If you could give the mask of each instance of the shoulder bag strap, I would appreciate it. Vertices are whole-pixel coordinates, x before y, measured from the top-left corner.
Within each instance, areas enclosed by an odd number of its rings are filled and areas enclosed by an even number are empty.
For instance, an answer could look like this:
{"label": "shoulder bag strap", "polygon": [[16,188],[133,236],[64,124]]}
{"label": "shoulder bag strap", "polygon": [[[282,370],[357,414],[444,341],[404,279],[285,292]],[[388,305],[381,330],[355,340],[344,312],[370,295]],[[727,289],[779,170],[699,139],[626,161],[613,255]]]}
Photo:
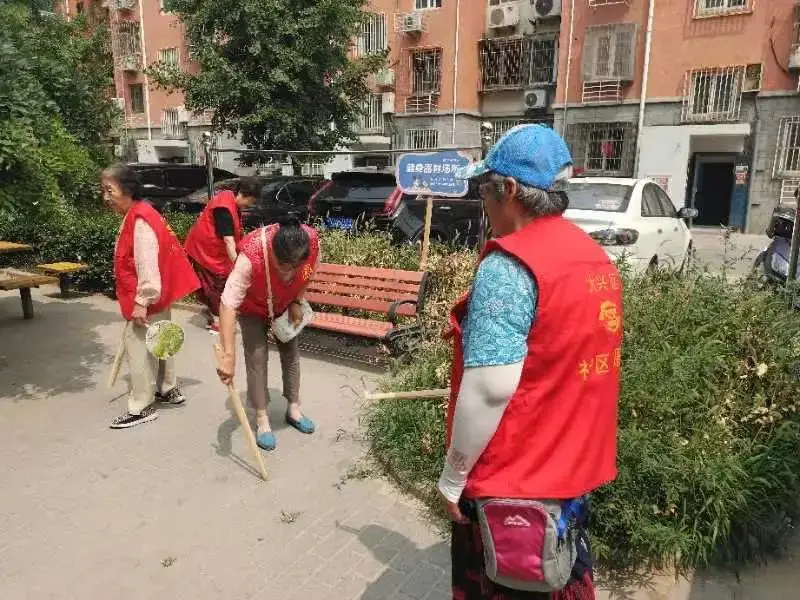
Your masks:
{"label": "shoulder bag strap", "polygon": [[270,321],[274,321],[274,312],[269,262],[266,239],[266,227],[262,227],[261,232],[261,242],[264,264],[267,295],[267,299],[268,313]]}

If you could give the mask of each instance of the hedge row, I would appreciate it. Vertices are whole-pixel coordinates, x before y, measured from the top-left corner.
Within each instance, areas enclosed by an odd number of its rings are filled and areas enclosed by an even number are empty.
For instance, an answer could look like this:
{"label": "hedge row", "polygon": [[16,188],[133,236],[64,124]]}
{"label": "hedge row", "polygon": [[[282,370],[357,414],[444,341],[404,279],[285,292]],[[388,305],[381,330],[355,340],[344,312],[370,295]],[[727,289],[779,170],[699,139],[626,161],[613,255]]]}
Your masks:
{"label": "hedge row", "polygon": [[[613,568],[674,565],[686,569],[721,560],[737,563],[766,556],[780,548],[796,520],[800,490],[800,393],[800,319],[772,295],[701,272],[681,276],[663,272],[642,278],[625,275],[625,324],[619,442],[619,478],[595,494],[593,527],[594,546],[602,562]],[[443,403],[439,401],[381,403],[371,407],[365,421],[375,457],[405,486],[437,506],[435,484],[444,454]],[[101,291],[112,285],[111,257],[119,219],[113,215],[62,208],[36,219],[0,219],[0,238],[33,242],[39,250],[35,260],[83,260],[92,265],[81,284]],[[450,351],[440,337],[450,304],[469,286],[476,260],[474,253],[434,248],[430,263],[431,289],[423,316],[425,341],[414,361],[394,368],[383,384],[387,390],[405,390],[448,386]],[[324,232],[323,241],[324,259],[343,263],[414,269],[419,261],[415,247],[393,246],[384,235],[353,236],[339,232]],[[192,219],[172,214],[167,218],[180,237],[185,234]]]}

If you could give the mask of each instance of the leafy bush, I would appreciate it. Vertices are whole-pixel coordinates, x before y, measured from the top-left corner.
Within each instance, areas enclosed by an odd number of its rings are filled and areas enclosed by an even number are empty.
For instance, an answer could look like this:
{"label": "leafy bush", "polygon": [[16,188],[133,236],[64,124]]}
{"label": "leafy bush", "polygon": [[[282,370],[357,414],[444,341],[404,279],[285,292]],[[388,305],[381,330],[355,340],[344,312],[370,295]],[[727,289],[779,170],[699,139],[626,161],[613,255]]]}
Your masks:
{"label": "leafy bush", "polygon": [[[684,569],[721,561],[739,563],[763,557],[781,548],[797,514],[797,500],[800,489],[800,398],[797,393],[800,357],[800,319],[777,297],[700,272],[686,277],[663,272],[647,278],[625,277],[625,326],[617,481],[595,493],[592,533],[597,557],[611,568],[673,565]],[[377,403],[368,409],[367,426],[375,456],[400,482],[433,504],[438,502],[435,486],[444,456],[444,401],[407,401]],[[383,384],[388,391],[446,387],[449,383],[450,347],[437,336],[444,326],[444,311],[468,285],[475,259],[467,255],[435,259],[431,266],[437,283],[426,316],[428,339],[412,364],[399,366]]]}
{"label": "leafy bush", "polygon": [[[19,259],[35,264],[44,262],[65,261],[86,262],[90,269],[74,276],[75,287],[89,291],[110,292],[114,288],[113,274],[113,255],[117,233],[120,225],[120,218],[109,210],[97,207],[90,209],[80,209],[63,203],[39,212],[32,218],[28,216],[7,214],[0,217],[0,239],[26,242],[33,245],[36,251],[33,255],[20,256]],[[167,220],[178,237],[183,240],[193,222],[193,216],[184,214],[167,214]]]}
{"label": "leafy bush", "polygon": [[0,4],[0,92],[0,172],[0,213],[17,213],[28,217],[41,210],[51,209],[61,201],[91,205],[98,197],[97,172],[110,158],[109,132],[120,114],[105,92],[113,80],[108,29],[97,22],[90,22],[94,9],[71,21],[58,16],[41,16],[36,3],[11,0]]}

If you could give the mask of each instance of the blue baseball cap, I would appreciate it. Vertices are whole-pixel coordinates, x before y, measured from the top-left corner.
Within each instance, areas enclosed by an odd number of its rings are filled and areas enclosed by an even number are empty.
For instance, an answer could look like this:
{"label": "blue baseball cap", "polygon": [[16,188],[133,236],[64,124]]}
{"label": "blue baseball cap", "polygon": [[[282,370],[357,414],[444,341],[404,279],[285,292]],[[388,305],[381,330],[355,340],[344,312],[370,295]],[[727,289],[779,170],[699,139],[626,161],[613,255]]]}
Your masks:
{"label": "blue baseball cap", "polygon": [[455,178],[468,179],[490,172],[513,178],[522,184],[545,190],[551,189],[562,171],[573,163],[570,152],[563,138],[551,128],[536,124],[523,124],[512,128],[496,142],[482,161],[476,162],[456,171]]}

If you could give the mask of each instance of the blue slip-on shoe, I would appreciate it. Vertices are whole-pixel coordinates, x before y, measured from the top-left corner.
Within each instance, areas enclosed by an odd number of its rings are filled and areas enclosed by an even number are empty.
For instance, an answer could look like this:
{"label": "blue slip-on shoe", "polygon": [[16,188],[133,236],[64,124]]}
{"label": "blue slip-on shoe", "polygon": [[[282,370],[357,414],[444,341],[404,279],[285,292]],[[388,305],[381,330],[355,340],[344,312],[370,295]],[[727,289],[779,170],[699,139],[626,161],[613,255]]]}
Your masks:
{"label": "blue slip-on shoe", "polygon": [[257,433],[256,437],[257,445],[261,448],[268,451],[273,451],[276,447],[276,438],[273,432],[267,432]]}
{"label": "blue slip-on shoe", "polygon": [[307,434],[312,434],[315,430],[315,426],[312,420],[305,416],[302,417],[298,420],[293,419],[287,414],[285,419],[287,424],[293,427],[302,433]]}

